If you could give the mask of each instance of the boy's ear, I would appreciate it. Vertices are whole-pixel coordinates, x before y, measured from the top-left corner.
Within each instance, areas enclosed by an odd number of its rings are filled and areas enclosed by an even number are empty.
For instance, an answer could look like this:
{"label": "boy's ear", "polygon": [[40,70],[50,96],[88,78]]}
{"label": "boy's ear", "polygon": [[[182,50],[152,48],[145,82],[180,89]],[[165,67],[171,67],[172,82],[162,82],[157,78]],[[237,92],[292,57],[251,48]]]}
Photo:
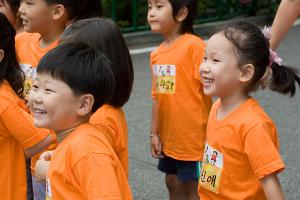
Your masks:
{"label": "boy's ear", "polygon": [[187,7],[183,6],[185,7],[182,7],[179,11],[176,16],[176,20],[179,22],[181,22],[185,20],[188,14],[188,10]]}
{"label": "boy's ear", "polygon": [[3,60],[4,56],[4,50],[0,49],[0,62]]}
{"label": "boy's ear", "polygon": [[66,10],[64,5],[60,4],[57,4],[53,5],[53,10],[52,15],[54,20],[58,20],[59,19],[65,14],[66,14]]}
{"label": "boy's ear", "polygon": [[255,70],[254,66],[251,64],[245,64],[247,65],[243,65],[241,68],[240,79],[240,81],[245,83],[249,81],[253,78]]}
{"label": "boy's ear", "polygon": [[90,94],[83,94],[85,95],[81,95],[79,101],[79,106],[77,110],[77,114],[80,116],[84,116],[88,114],[92,111],[92,108],[94,104],[94,96]]}

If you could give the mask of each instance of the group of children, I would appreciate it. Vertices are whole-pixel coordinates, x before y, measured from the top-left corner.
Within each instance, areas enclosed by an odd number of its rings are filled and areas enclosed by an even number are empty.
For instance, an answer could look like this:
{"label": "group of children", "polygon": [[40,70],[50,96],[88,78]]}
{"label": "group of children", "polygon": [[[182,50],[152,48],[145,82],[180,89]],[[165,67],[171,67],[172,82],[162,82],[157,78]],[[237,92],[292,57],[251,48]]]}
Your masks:
{"label": "group of children", "polygon": [[[122,107],[128,101],[132,88],[134,73],[130,55],[122,34],[113,21],[102,17],[101,4],[93,0],[21,0],[20,2],[11,0],[0,0],[0,26],[0,119],[0,159],[7,161],[0,173],[0,199],[29,199],[29,184],[25,179],[32,177],[34,199],[132,199],[128,178],[128,134],[126,120]],[[150,63],[152,78],[152,118],[150,136],[151,153],[154,158],[158,158],[158,169],[166,174],[165,178],[170,200],[223,199],[285,199],[276,175],[285,168],[278,149],[279,142],[276,127],[257,101],[249,95],[262,86],[281,93],[293,96],[300,81],[296,70],[282,65],[277,54],[269,48],[269,35],[250,23],[244,22],[235,23],[213,35],[206,44],[193,32],[193,25],[197,12],[197,0],[148,0],[148,22],[152,31],[162,34],[164,41],[150,56]],[[26,174],[26,158],[31,158],[31,175]],[[213,105],[211,97],[220,97]]]}

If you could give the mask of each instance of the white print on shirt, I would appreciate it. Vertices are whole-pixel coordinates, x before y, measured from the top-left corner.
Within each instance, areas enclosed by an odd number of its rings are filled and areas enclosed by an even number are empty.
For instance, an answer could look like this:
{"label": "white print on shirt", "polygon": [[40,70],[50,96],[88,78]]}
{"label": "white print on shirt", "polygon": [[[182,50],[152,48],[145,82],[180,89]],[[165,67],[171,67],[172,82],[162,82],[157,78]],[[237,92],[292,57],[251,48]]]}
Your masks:
{"label": "white print on shirt", "polygon": [[51,185],[50,180],[48,177],[46,180],[46,200],[52,200],[52,196]]}
{"label": "white print on shirt", "polygon": [[25,74],[24,90],[23,94],[26,100],[28,99],[28,96],[32,87],[33,83],[33,80],[36,76],[36,68],[33,67],[29,64],[20,64],[20,66],[22,70]]}
{"label": "white print on shirt", "polygon": [[176,66],[174,65],[153,65],[153,72],[155,84],[155,88],[157,93],[160,94],[175,94],[176,89],[175,85],[176,77]]}
{"label": "white print on shirt", "polygon": [[200,175],[199,184],[202,187],[215,193],[218,193],[221,177],[223,166],[223,154],[210,146],[206,143],[202,167]]}

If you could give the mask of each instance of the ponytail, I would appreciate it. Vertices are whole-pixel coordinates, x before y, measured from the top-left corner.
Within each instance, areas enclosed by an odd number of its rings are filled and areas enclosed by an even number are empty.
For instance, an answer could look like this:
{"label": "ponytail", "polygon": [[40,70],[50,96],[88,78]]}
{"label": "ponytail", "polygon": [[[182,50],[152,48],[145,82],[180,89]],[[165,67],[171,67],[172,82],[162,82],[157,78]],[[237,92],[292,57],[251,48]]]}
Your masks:
{"label": "ponytail", "polygon": [[288,94],[292,97],[293,97],[296,91],[296,84],[298,83],[299,87],[300,85],[300,81],[299,74],[298,70],[297,70],[293,68],[281,65],[275,62],[273,62],[271,66],[272,71],[272,75],[271,79],[269,83],[269,88],[273,91],[275,91],[284,94]]}

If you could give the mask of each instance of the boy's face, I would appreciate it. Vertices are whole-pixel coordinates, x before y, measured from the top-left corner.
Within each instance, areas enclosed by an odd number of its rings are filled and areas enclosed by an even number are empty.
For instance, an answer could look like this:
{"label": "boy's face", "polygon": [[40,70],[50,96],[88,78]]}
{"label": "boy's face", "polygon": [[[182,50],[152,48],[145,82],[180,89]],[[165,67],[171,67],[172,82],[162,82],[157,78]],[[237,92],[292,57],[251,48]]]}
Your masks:
{"label": "boy's face", "polygon": [[51,129],[57,132],[69,129],[77,125],[78,121],[78,117],[77,112],[80,106],[80,96],[76,96],[68,85],[62,81],[55,79],[50,75],[46,74],[38,74],[34,81],[33,86],[31,92],[29,96],[29,104],[34,117],[34,124],[38,127]]}
{"label": "boy's face", "polygon": [[30,32],[43,33],[43,31],[48,31],[46,27],[50,22],[51,24],[53,10],[53,6],[47,4],[45,0],[21,0],[21,2],[19,10],[24,27],[24,31]]}

